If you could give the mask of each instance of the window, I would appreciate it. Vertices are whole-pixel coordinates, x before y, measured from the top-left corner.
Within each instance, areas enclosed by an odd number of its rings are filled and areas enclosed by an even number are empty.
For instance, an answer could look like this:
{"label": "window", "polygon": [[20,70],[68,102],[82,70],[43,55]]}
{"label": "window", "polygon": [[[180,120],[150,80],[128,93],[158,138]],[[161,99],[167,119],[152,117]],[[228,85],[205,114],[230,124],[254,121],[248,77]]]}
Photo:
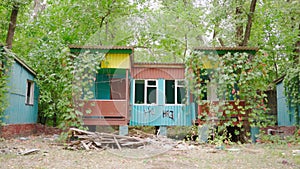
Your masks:
{"label": "window", "polygon": [[135,80],[135,84],[134,103],[137,104],[156,104],[157,102],[157,81],[155,80]]}
{"label": "window", "polygon": [[126,98],[126,91],[127,93],[126,86],[126,77],[125,75],[120,73],[120,74],[115,73],[113,74],[103,74],[107,72],[103,72],[96,74],[96,78],[94,83],[95,89],[95,97],[96,99],[105,100],[125,100]]}
{"label": "window", "polygon": [[157,92],[156,93],[157,89],[157,85],[156,80],[147,80],[147,83],[146,90],[147,88],[146,92],[147,90],[146,96],[147,104],[156,104]]}
{"label": "window", "polygon": [[145,85],[144,80],[135,80],[135,103],[138,104],[144,104],[144,93]]}
{"label": "window", "polygon": [[165,98],[166,96],[165,103],[168,104],[175,104],[175,80],[166,80],[165,83]]}
{"label": "window", "polygon": [[34,82],[29,80],[27,80],[26,95],[25,104],[33,105],[34,101]]}
{"label": "window", "polygon": [[184,84],[185,86],[185,81],[181,80],[178,80],[176,84],[177,84],[176,92],[177,96],[177,104],[182,104],[184,103],[184,99],[186,95],[186,90]]}
{"label": "window", "polygon": [[184,80],[166,80],[165,83],[165,103],[168,104],[182,104],[184,103],[184,99],[186,95],[185,82]]}

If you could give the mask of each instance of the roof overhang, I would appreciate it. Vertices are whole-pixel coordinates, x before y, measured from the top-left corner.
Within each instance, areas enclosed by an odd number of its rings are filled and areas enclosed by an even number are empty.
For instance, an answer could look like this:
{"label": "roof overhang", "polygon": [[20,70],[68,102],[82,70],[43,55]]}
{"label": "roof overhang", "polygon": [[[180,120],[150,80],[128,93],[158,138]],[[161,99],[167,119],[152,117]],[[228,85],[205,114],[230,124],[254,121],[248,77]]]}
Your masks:
{"label": "roof overhang", "polygon": [[[21,59],[18,57],[13,53],[12,54],[14,61],[15,61],[20,64],[20,65],[24,67],[31,73],[32,73],[35,77],[37,73],[29,66]],[[1,50],[0,52],[11,52],[7,50],[9,49],[6,49],[3,45],[2,47],[0,43],[0,46]]]}
{"label": "roof overhang", "polygon": [[197,47],[193,49],[193,51],[197,51],[207,53],[217,53],[219,55],[223,55],[227,53],[248,53],[253,55],[260,49],[256,47],[245,47],[239,46],[237,47]]}
{"label": "roof overhang", "polygon": [[133,66],[134,67],[139,68],[137,67],[142,68],[185,68],[185,64],[183,63],[153,63],[139,62],[135,62]]}
{"label": "roof overhang", "polygon": [[69,45],[70,51],[70,52],[75,54],[77,53],[81,53],[87,51],[89,51],[95,53],[106,53],[123,54],[132,54],[134,50],[134,47],[130,46],[85,46],[73,45]]}

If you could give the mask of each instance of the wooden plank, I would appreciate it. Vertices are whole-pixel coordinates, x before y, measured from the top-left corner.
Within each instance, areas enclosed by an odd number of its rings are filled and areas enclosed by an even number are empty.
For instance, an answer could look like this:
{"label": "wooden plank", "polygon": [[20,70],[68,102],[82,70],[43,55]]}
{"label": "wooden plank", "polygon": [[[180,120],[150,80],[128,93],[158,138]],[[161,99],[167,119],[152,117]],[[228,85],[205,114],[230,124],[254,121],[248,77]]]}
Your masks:
{"label": "wooden plank", "polygon": [[114,139],[114,140],[120,151],[122,149],[119,143],[116,138],[115,136]]}
{"label": "wooden plank", "polygon": [[73,131],[75,131],[81,133],[90,135],[94,135],[95,133],[83,130],[82,130],[75,128],[71,128],[68,130]]}
{"label": "wooden plank", "polygon": [[117,119],[113,118],[115,119],[108,119],[92,118],[84,118],[83,121],[85,125],[102,125],[106,126],[111,125],[127,125],[127,119],[123,118]]}
{"label": "wooden plank", "polygon": [[86,145],[84,141],[81,141],[81,143],[86,150],[90,150],[90,148]]}

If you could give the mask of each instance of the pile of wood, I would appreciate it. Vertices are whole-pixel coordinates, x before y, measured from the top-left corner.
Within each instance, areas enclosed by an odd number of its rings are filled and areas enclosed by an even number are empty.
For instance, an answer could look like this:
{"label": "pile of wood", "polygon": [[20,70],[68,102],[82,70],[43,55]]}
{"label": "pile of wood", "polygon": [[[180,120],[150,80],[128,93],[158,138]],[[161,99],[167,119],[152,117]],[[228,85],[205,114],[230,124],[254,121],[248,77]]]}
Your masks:
{"label": "pile of wood", "polygon": [[69,133],[69,143],[66,148],[66,149],[73,150],[89,150],[93,149],[98,150],[103,150],[109,148],[123,150],[121,149],[127,147],[130,148],[137,148],[145,145],[147,142],[140,138],[136,137],[122,136],[113,134],[105,133],[91,132],[74,128],[70,128]]}

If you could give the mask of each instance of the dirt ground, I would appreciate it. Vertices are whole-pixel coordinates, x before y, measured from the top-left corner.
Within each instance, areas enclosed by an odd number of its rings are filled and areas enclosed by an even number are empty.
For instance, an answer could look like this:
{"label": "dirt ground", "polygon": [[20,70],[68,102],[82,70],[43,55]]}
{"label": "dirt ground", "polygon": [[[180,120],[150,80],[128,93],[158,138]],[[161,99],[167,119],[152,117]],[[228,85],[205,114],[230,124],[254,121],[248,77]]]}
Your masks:
{"label": "dirt ground", "polygon": [[[156,169],[199,168],[268,168],[272,169],[295,168],[300,168],[300,153],[294,151],[300,149],[300,145],[295,145],[255,144],[236,145],[226,146],[221,150],[212,145],[206,144],[197,144],[185,143],[176,141],[176,146],[161,145],[143,149],[126,149],[120,150],[116,149],[96,150],[79,150],[73,151],[64,149],[65,145],[57,142],[57,135],[48,136],[43,135],[39,136],[22,137],[9,140],[0,140],[0,168],[38,168],[59,168],[69,169],[82,168],[113,168],[117,169],[122,168],[137,168]],[[26,154],[26,150],[38,150],[33,153]]]}

